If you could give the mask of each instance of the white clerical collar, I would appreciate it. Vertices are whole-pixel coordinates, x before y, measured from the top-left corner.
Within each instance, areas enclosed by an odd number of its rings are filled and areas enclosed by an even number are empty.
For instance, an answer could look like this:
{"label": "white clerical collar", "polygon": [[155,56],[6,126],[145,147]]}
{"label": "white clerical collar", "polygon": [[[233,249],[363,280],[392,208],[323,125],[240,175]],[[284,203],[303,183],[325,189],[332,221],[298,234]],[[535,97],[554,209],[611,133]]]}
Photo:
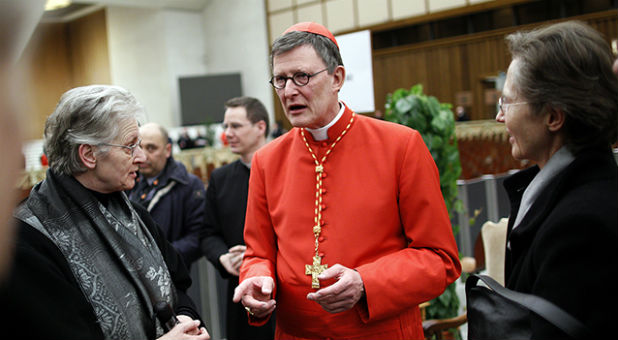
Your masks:
{"label": "white clerical collar", "polygon": [[344,105],[340,102],[339,101],[340,108],[339,112],[331,122],[325,126],[317,129],[313,129],[307,128],[305,129],[310,132],[312,135],[315,141],[321,141],[326,140],[328,139],[328,135],[327,133],[329,128],[335,124],[342,116],[345,110],[345,105]]}

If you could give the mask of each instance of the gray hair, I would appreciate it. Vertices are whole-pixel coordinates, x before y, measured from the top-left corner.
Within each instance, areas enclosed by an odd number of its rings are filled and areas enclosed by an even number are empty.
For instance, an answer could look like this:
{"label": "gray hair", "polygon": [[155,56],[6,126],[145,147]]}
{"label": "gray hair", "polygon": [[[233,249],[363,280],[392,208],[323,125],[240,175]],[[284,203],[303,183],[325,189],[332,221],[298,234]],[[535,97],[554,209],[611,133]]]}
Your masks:
{"label": "gray hair", "polygon": [[[121,87],[105,85],[91,85],[71,89],[63,94],[55,110],[46,120],[44,132],[44,151],[49,161],[50,168],[61,174],[72,175],[87,171],[79,156],[79,148],[80,144],[99,145],[103,143],[112,143],[119,135],[121,122],[132,119],[136,120],[139,115],[143,114],[143,108],[131,93]],[[108,147],[101,147],[96,152],[103,153],[109,151]]]}
{"label": "gray hair", "polygon": [[338,48],[331,40],[324,36],[312,33],[299,31],[291,31],[276,39],[273,43],[271,55],[270,57],[271,69],[273,69],[273,63],[274,57],[303,45],[309,45],[313,47],[316,52],[321,58],[328,69],[328,73],[331,74],[338,65],[344,66],[343,65],[342,59]]}
{"label": "gray hair", "polygon": [[600,146],[607,147],[616,142],[618,135],[618,79],[612,71],[613,58],[609,45],[599,32],[581,22],[569,21],[539,28],[528,32],[516,32],[506,37],[512,57],[520,62],[519,70],[513,74],[515,87],[531,105],[532,111],[539,115],[547,108],[561,109],[565,114],[565,124],[564,129],[567,146],[576,153],[589,146]]}

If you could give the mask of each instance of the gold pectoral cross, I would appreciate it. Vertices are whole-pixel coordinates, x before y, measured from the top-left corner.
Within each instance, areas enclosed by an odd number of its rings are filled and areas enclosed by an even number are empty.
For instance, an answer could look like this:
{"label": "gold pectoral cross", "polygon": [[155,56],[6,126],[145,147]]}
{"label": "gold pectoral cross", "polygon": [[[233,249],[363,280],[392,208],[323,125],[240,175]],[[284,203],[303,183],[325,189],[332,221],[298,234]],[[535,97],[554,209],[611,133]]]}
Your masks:
{"label": "gold pectoral cross", "polygon": [[306,264],[305,267],[305,274],[307,275],[311,275],[312,279],[312,288],[320,288],[320,284],[318,279],[318,275],[328,268],[327,264],[322,265],[321,262],[321,257],[317,255],[313,257],[313,265],[310,265]]}

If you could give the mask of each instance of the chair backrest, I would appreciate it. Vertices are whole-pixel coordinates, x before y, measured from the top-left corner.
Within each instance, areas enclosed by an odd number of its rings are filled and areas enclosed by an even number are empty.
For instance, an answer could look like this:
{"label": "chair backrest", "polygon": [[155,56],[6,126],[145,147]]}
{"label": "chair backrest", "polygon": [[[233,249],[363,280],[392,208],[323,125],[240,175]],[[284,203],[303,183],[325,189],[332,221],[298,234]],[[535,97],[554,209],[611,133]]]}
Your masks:
{"label": "chair backrest", "polygon": [[482,239],[484,251],[485,265],[487,271],[487,275],[504,285],[504,270],[506,243],[506,234],[508,222],[508,218],[503,218],[497,223],[489,221],[484,224],[481,228]]}

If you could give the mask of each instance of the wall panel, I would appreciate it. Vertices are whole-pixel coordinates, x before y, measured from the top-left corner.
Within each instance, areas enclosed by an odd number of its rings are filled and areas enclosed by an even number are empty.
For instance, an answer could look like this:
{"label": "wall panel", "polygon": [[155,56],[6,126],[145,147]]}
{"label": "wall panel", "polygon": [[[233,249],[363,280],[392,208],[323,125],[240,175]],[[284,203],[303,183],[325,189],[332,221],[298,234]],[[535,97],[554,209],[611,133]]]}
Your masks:
{"label": "wall panel", "polygon": [[42,139],[44,125],[46,118],[54,109],[62,93],[71,88],[72,80],[67,45],[66,25],[62,24],[42,24],[37,27],[17,66],[23,75],[22,82],[18,84],[25,100],[24,105],[28,106],[28,116],[25,120],[25,139]]}
{"label": "wall panel", "polygon": [[[398,47],[374,51],[373,56],[376,110],[383,110],[387,94],[399,88],[409,88],[418,83],[423,84],[426,93],[435,96],[442,102],[456,104],[456,94],[462,91],[472,91],[473,101],[468,113],[472,119],[492,119],[495,115],[495,104],[485,104],[485,90],[494,87],[493,83],[486,81],[500,72],[506,72],[510,60],[504,36],[518,29],[529,29],[538,25],[529,25],[433,41],[405,47]],[[579,19],[586,21],[593,27],[600,31],[610,40],[618,37],[618,17],[615,10],[581,17]]]}
{"label": "wall panel", "polygon": [[68,25],[68,46],[71,64],[73,86],[78,86],[92,84],[108,84],[111,82],[110,77],[110,72],[105,10],[101,10],[92,14],[69,23]]}
{"label": "wall panel", "polygon": [[28,106],[28,115],[26,119],[25,136],[26,140],[42,138],[45,121],[48,115],[52,113],[62,93],[74,87],[89,84],[110,82],[109,61],[107,50],[107,38],[105,20],[105,11],[101,10],[71,23],[45,23],[39,24],[18,63],[17,67],[23,75],[22,81],[16,85],[26,99],[24,105]]}

